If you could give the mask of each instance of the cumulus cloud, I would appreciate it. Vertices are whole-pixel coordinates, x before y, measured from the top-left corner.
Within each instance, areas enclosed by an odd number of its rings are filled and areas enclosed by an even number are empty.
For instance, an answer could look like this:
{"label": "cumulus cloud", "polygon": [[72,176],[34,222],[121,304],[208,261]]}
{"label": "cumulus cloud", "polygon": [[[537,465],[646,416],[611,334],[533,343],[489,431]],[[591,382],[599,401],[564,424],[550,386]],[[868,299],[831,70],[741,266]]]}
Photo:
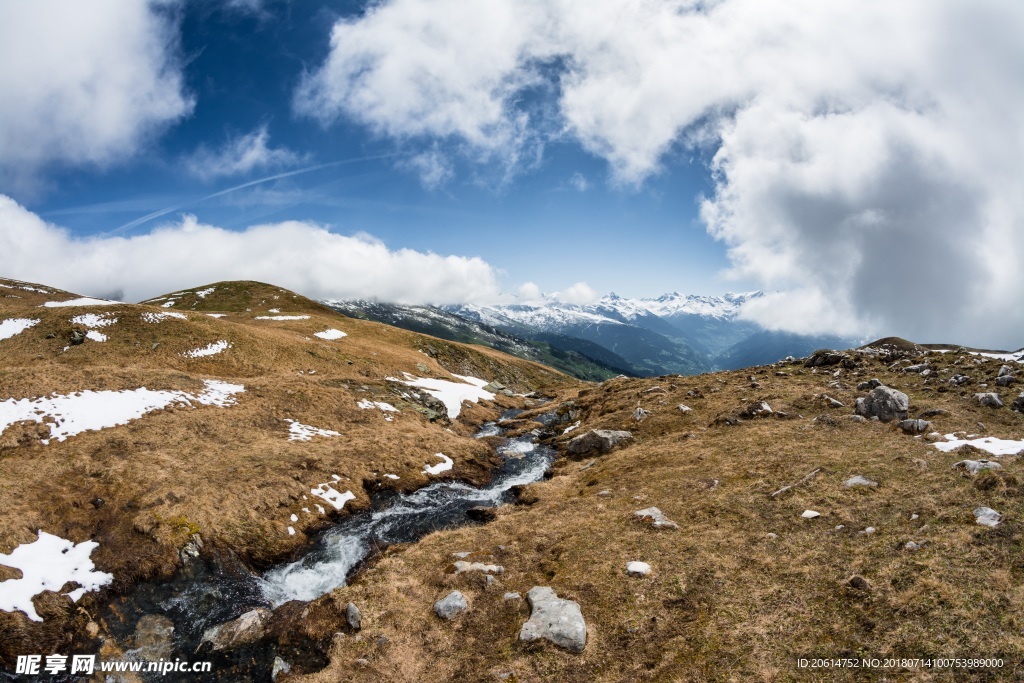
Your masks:
{"label": "cumulus cloud", "polygon": [[542,300],[542,293],[538,285],[533,282],[526,282],[519,287],[518,292],[518,303],[534,303]]}
{"label": "cumulus cloud", "polygon": [[552,296],[561,301],[572,304],[585,305],[593,303],[599,300],[600,296],[594,289],[584,282],[578,282]]}
{"label": "cumulus cloud", "polygon": [[[509,159],[540,140],[571,138],[609,163],[613,180],[626,186],[641,184],[677,149],[697,148],[713,153],[714,193],[701,204],[701,216],[710,234],[726,244],[735,275],[789,293],[760,300],[745,313],[772,328],[886,334],[994,345],[1019,345],[1024,313],[1017,298],[1024,289],[1024,194],[1018,190],[1024,167],[1024,100],[1024,41],[1020,41],[1024,4],[994,0],[834,0],[591,0],[501,0],[469,4],[455,0],[382,0],[362,15],[335,24],[328,58],[305,78],[296,95],[296,109],[329,121],[346,116],[396,139],[445,139],[485,157]],[[557,117],[536,116],[538,96],[547,98]]]}
{"label": "cumulus cloud", "polygon": [[218,149],[212,150],[205,146],[201,146],[189,157],[185,160],[185,167],[190,174],[204,180],[247,174],[253,171],[294,165],[307,161],[304,157],[284,148],[271,148],[268,144],[270,138],[267,126],[265,124],[246,134],[236,136],[228,140]]}
{"label": "cumulus cloud", "polygon": [[38,282],[88,295],[121,297],[129,301],[139,301],[161,293],[221,280],[252,279],[273,283],[315,298],[360,298],[409,303],[464,303],[493,301],[500,297],[495,270],[482,259],[424,253],[409,249],[391,249],[369,235],[342,236],[314,223],[293,221],[253,226],[238,232],[200,223],[192,216],[139,236],[75,238],[66,230],[46,222],[5,195],[0,195],[0,272],[9,277]]}
{"label": "cumulus cloud", "polygon": [[0,2],[0,151],[0,177],[8,186],[25,184],[45,165],[55,163],[108,165],[136,153],[148,137],[190,113],[195,103],[184,88],[173,2],[123,2],[107,0],[86,3],[73,0],[34,0],[33,2]]}

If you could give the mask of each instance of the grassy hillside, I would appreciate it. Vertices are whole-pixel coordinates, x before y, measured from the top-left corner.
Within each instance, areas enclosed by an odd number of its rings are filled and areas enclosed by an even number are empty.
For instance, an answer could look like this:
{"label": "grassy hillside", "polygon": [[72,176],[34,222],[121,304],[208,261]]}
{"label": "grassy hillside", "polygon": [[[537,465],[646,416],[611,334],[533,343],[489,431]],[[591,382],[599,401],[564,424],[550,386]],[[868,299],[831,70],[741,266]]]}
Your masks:
{"label": "grassy hillside", "polygon": [[[0,418],[33,400],[39,406],[55,393],[65,400],[94,401],[93,392],[108,392],[106,408],[95,403],[91,419],[105,420],[115,400],[139,396],[141,389],[187,396],[115,426],[82,431],[62,441],[51,437],[73,420],[20,418],[0,431],[0,553],[33,541],[40,529],[80,543],[91,538],[100,544],[91,556],[97,566],[114,575],[113,591],[121,591],[139,579],[167,576],[180,565],[178,551],[197,533],[210,550],[230,553],[257,567],[286,557],[305,545],[308,535],[369,502],[369,492],[385,488],[415,489],[429,482],[423,467],[442,451],[456,462],[448,476],[480,481],[493,465],[493,451],[471,436],[480,422],[494,417],[502,407],[521,406],[529,399],[498,394],[492,403],[466,404],[458,419],[448,420],[418,392],[386,378],[410,375],[459,381],[451,372],[499,382],[520,395],[539,389],[554,395],[574,382],[555,370],[484,348],[465,346],[343,316],[286,290],[256,282],[219,283],[155,299],[152,305],[122,304],[47,307],[43,304],[77,299],[76,294],[0,279],[0,325],[29,327],[0,340]],[[32,643],[46,643],[49,652],[82,632],[99,597],[88,592],[77,605],[53,592],[36,601],[44,623],[29,622],[21,612],[0,612],[0,670]],[[316,513],[306,493],[337,476],[336,486],[356,496],[341,512]],[[244,388],[227,408],[201,404],[211,379]],[[340,435],[291,441],[293,421]],[[359,401],[389,402],[399,413],[359,408]],[[323,340],[315,334],[334,329],[347,335]]]}

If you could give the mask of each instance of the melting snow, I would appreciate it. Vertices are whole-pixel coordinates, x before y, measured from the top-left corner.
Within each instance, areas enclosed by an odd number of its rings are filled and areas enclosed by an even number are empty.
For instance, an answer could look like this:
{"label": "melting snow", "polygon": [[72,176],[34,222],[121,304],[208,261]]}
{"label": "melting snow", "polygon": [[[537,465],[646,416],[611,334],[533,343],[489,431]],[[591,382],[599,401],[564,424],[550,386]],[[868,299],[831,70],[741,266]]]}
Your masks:
{"label": "melting snow", "polygon": [[932,445],[944,452],[949,452],[963,445],[973,446],[997,456],[1004,455],[1012,455],[1024,451],[1024,440],[1005,440],[992,437],[987,437],[972,439],[958,439],[955,434],[947,434],[945,443],[940,442]]}
{"label": "melting snow", "polygon": [[203,299],[208,295],[214,292],[216,288],[214,287],[209,288],[197,291],[195,293],[199,298]]}
{"label": "melting snow", "polygon": [[54,438],[61,441],[85,431],[101,429],[125,424],[150,412],[174,404],[190,405],[194,402],[204,405],[226,407],[236,404],[235,394],[244,392],[244,386],[216,380],[204,380],[204,391],[197,395],[181,391],[156,391],[143,388],[120,391],[83,391],[65,395],[55,395],[34,399],[10,399],[0,402],[0,433],[16,422],[30,420],[43,424],[45,418],[51,418],[49,439],[43,440],[44,445]]}
{"label": "melting snow", "polygon": [[572,425],[568,427],[563,430],[563,435],[572,432],[580,426],[581,422],[582,421],[578,420]]}
{"label": "melting snow", "polygon": [[99,342],[104,342],[108,340],[107,335],[98,332],[93,330],[89,330],[85,336],[88,340]]}
{"label": "melting snow", "polygon": [[361,399],[357,404],[359,408],[364,410],[377,408],[383,412],[401,412],[392,405],[386,402],[377,402],[366,399]]}
{"label": "melting snow", "polygon": [[47,302],[42,305],[45,307],[73,307],[97,305],[111,305],[118,304],[123,302],[112,301],[85,297],[58,302]]}
{"label": "melting snow", "polygon": [[205,315],[207,315],[214,318],[221,318],[226,317],[227,314],[219,313],[208,313]]}
{"label": "melting snow", "polygon": [[156,313],[150,312],[145,312],[141,314],[141,318],[144,322],[154,324],[169,318],[174,318],[184,320],[188,319],[184,313],[168,311]]}
{"label": "melting snow", "polygon": [[87,541],[77,544],[40,530],[36,541],[18,546],[8,555],[0,553],[0,564],[22,570],[23,578],[0,582],[0,609],[10,612],[21,610],[33,621],[43,621],[34,608],[31,598],[45,591],[59,591],[66,582],[77,582],[81,587],[66,593],[74,603],[86,592],[98,590],[102,586],[110,584],[113,578],[111,574],[97,571],[89,555],[99,544],[93,541]]}
{"label": "melting snow", "polygon": [[337,510],[342,509],[347,501],[355,499],[355,495],[350,491],[340,493],[331,487],[330,483],[322,483],[317,487],[310,490],[312,494],[323,499],[333,506]]}
{"label": "melting snow", "polygon": [[397,475],[388,473],[383,475],[386,478],[393,480],[398,480],[401,478]]}
{"label": "melting snow", "polygon": [[1004,361],[1015,361],[1024,364],[1024,347],[1016,352],[999,354],[1001,353],[973,352],[969,352],[975,355],[982,356],[988,358]]}
{"label": "melting snow", "polygon": [[41,322],[37,319],[14,318],[0,321],[0,340],[8,339]]}
{"label": "melting snow", "polygon": [[286,419],[285,421],[290,423],[290,432],[289,441],[311,441],[313,436],[321,436],[325,437],[340,436],[338,432],[330,430],[322,429],[303,424],[293,419]]}
{"label": "melting snow", "polygon": [[185,352],[181,354],[185,358],[194,358],[214,355],[220,353],[226,349],[231,348],[232,344],[225,340],[221,340],[200,348]]}
{"label": "melting snow", "polygon": [[489,383],[485,380],[468,376],[453,375],[463,380],[466,384],[431,378],[420,378],[405,372],[405,380],[389,377],[388,380],[400,382],[407,385],[421,388],[445,404],[450,419],[456,419],[461,411],[461,405],[463,401],[469,400],[475,403],[480,399],[491,400],[495,399],[495,394],[482,389]]}
{"label": "melting snow", "polygon": [[295,320],[305,320],[311,317],[307,315],[276,315],[274,316],[256,316],[255,319],[260,320],[288,321]]}
{"label": "melting snow", "polygon": [[348,333],[332,328],[321,332],[314,333],[314,336],[326,340],[334,340],[346,337]]}
{"label": "melting snow", "polygon": [[118,322],[118,318],[113,318],[105,314],[86,313],[72,318],[71,323],[81,325],[91,329],[109,326]]}
{"label": "melting snow", "polygon": [[424,471],[425,474],[436,475],[452,469],[454,463],[452,459],[442,453],[435,453],[435,457],[441,458],[443,462],[433,465],[426,465]]}

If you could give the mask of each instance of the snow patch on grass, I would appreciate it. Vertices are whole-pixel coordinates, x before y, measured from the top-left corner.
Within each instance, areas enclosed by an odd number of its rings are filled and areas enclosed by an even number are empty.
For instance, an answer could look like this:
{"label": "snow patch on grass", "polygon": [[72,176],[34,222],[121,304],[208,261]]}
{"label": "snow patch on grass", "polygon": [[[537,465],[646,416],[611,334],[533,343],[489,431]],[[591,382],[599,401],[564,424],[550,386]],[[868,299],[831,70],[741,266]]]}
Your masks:
{"label": "snow patch on grass", "polygon": [[314,333],[314,336],[326,340],[336,340],[347,336],[348,333],[332,328],[321,332]]}
{"label": "snow patch on grass", "polygon": [[16,422],[31,420],[41,424],[49,418],[50,438],[42,441],[45,445],[52,439],[62,441],[81,432],[123,425],[152,411],[172,405],[188,405],[197,404],[228,407],[236,403],[235,395],[244,392],[244,386],[216,380],[204,380],[204,391],[197,395],[181,391],[156,391],[143,388],[120,391],[83,391],[65,395],[54,395],[33,399],[10,399],[0,402],[0,433]]}
{"label": "snow patch on grass", "polygon": [[91,329],[99,328],[109,326],[118,322],[118,319],[105,314],[88,313],[72,317],[71,323],[84,326]]}
{"label": "snow patch on grass", "polygon": [[113,305],[123,303],[121,302],[84,297],[58,302],[46,302],[41,306],[50,308],[63,307],[76,307],[98,305]]}
{"label": "snow patch on grass", "polygon": [[303,424],[294,419],[285,419],[285,421],[290,423],[290,432],[289,441],[311,441],[314,436],[330,437],[335,436],[340,436],[340,433],[330,430],[322,429]]}
{"label": "snow patch on grass", "polygon": [[186,358],[195,358],[215,355],[231,348],[232,344],[225,340],[220,340],[201,348],[188,351],[180,355]]}
{"label": "snow patch on grass", "polygon": [[207,296],[215,291],[216,287],[211,287],[206,289],[200,290],[194,293],[201,299],[203,299]]}
{"label": "snow patch on grass", "polygon": [[437,475],[441,473],[452,469],[454,463],[452,459],[441,452],[435,453],[435,457],[441,458],[442,462],[432,465],[426,465],[423,471],[424,474],[433,475]]}
{"label": "snow patch on grass", "polygon": [[142,321],[147,323],[154,324],[159,323],[167,319],[172,318],[184,320],[189,320],[185,314],[178,312],[169,311],[156,313],[150,312],[145,312],[141,314]]}
{"label": "snow patch on grass", "polygon": [[41,321],[37,319],[16,318],[0,321],[0,340],[8,339],[38,324]]}
{"label": "snow patch on grass", "polygon": [[331,505],[337,510],[341,510],[347,501],[355,499],[355,495],[350,491],[346,491],[342,494],[336,490],[328,483],[323,483],[318,486],[310,490],[311,494],[323,499]]}
{"label": "snow patch on grass", "polygon": [[949,452],[963,445],[973,446],[997,456],[1004,455],[1012,455],[1024,451],[1024,440],[1006,440],[990,437],[958,439],[955,434],[946,434],[947,443],[939,442],[932,445],[944,452]]}
{"label": "snow patch on grass", "polygon": [[481,399],[492,400],[496,395],[482,388],[488,384],[487,380],[466,376],[454,375],[466,383],[461,383],[432,378],[420,378],[404,372],[405,380],[389,377],[388,381],[394,381],[422,389],[445,404],[450,419],[456,419],[461,411],[461,403],[468,400],[476,403]]}
{"label": "snow patch on grass", "polygon": [[75,603],[85,592],[94,591],[113,582],[112,574],[96,571],[90,556],[93,550],[98,547],[98,542],[86,541],[78,544],[39,530],[37,541],[20,545],[9,554],[0,553],[0,564],[22,570],[22,578],[0,582],[0,609],[10,612],[23,611],[31,621],[44,621],[37,613],[32,602],[33,597],[45,591],[58,591],[68,582],[78,583],[80,587],[65,594]]}
{"label": "snow patch on grass", "polygon": [[308,315],[275,315],[273,316],[256,316],[255,319],[260,320],[288,321],[299,320],[305,320],[311,317]]}
{"label": "snow patch on grass", "polygon": [[91,341],[100,342],[104,342],[108,340],[107,335],[101,333],[94,330],[90,330],[86,332],[85,337]]}

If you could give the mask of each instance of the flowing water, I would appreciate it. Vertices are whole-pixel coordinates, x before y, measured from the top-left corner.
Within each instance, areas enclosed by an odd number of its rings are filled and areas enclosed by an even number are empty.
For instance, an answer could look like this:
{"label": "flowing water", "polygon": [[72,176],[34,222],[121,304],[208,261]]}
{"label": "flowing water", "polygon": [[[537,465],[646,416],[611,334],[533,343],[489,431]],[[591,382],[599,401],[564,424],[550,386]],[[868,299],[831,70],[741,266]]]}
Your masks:
{"label": "flowing water", "polygon": [[[211,565],[195,560],[169,582],[137,584],[128,595],[115,598],[106,610],[102,620],[116,639],[130,647],[137,622],[144,614],[159,614],[174,621],[174,652],[193,660],[205,629],[229,621],[256,607],[275,607],[291,600],[310,601],[346,584],[353,571],[372,559],[375,553],[391,544],[415,542],[432,531],[473,524],[467,513],[473,507],[495,507],[513,500],[513,487],[541,480],[555,457],[554,449],[537,443],[536,434],[504,440],[496,450],[504,458],[489,484],[478,488],[459,481],[439,481],[411,493],[386,492],[373,496],[370,509],[353,514],[319,535],[308,552],[298,560],[272,568],[261,575],[251,573],[240,563]],[[274,656],[273,645],[258,645],[244,653],[207,655],[232,670],[228,675],[210,676],[209,680],[268,680]],[[478,438],[501,436],[505,426],[522,411],[510,410],[496,422],[485,423],[477,434]],[[152,680],[175,681],[174,673]],[[181,680],[208,680],[202,677]]]}

